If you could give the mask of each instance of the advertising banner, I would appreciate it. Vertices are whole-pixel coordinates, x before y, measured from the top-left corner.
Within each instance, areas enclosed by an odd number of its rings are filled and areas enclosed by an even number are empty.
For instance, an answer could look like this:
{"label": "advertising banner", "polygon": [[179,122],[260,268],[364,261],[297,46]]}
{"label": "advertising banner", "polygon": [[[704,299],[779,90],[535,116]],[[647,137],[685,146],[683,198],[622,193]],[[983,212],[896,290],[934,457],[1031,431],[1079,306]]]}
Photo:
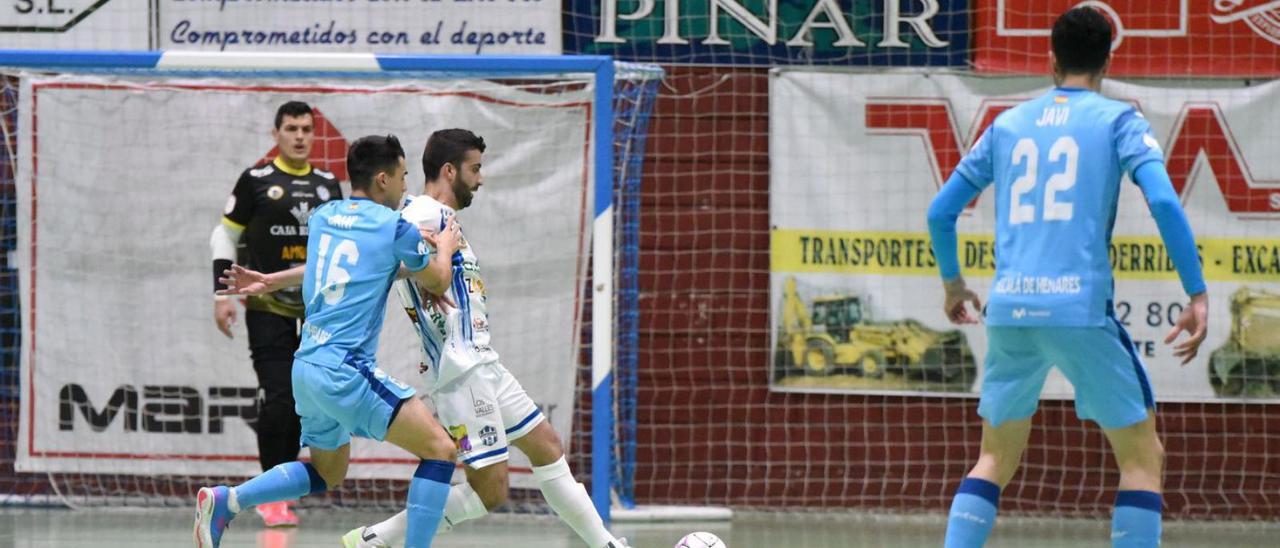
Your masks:
{"label": "advertising banner", "polygon": [[[18,150],[24,151],[17,178],[20,278],[23,333],[21,427],[17,466],[20,471],[225,475],[251,474],[258,468],[254,432],[257,390],[241,314],[233,340],[217,332],[212,315],[209,236],[241,171],[267,156],[274,145],[269,131],[276,108],[286,100],[304,100],[318,110],[318,132],[312,164],[343,175],[346,143],[365,135],[399,135],[409,156],[409,194],[422,193],[423,176],[418,159],[431,130],[465,127],[486,138],[485,185],[459,217],[483,269],[493,347],[564,438],[569,439],[580,334],[577,323],[590,215],[589,136],[591,85],[550,93],[485,83],[445,81],[384,87],[356,82],[279,86],[257,82],[141,82],[79,77],[33,77],[22,80]],[[380,369],[419,388],[420,342],[397,296],[389,297],[378,356]],[[418,460],[388,444],[355,440],[352,476],[408,478]],[[512,469],[528,472],[527,460],[513,456]],[[286,250],[296,262],[307,252]]]}
{"label": "advertising banner", "polygon": [[620,59],[651,62],[750,65],[778,65],[801,64],[877,66],[964,66],[968,58],[969,0],[872,0],[711,0],[698,2],[598,0],[570,0],[565,17],[565,52],[570,53],[612,55]]}
{"label": "advertising banner", "polygon": [[0,35],[6,48],[147,50],[347,52],[447,54],[561,54],[561,3],[548,0],[503,0],[491,2],[465,2],[453,0],[420,0],[393,2],[362,0],[335,2],[270,2],[239,0],[15,0],[0,11]]}
{"label": "advertising banner", "polygon": [[[970,394],[979,387],[987,344],[983,326],[953,327],[944,316],[942,287],[930,246],[925,216],[929,203],[974,140],[1001,111],[1048,90],[1046,78],[982,78],[951,75],[890,74],[868,75],[779,69],[771,80],[771,252],[773,355],[770,365],[774,389],[798,391],[916,392]],[[1198,358],[1183,367],[1162,342],[1187,300],[1139,188],[1124,182],[1110,251],[1115,277],[1116,317],[1131,334],[1135,352],[1147,366],[1157,399],[1169,401],[1280,400],[1280,163],[1274,152],[1280,138],[1274,106],[1280,99],[1280,83],[1242,88],[1160,88],[1110,81],[1103,88],[1108,96],[1136,104],[1151,123],[1196,236],[1211,297],[1209,333]],[[989,188],[958,221],[963,275],[985,300],[994,270],[994,206],[998,200]],[[1070,386],[1055,372],[1045,387],[1046,397],[1069,398]]]}
{"label": "advertising banner", "polygon": [[1154,2],[1149,0],[975,0],[974,66],[979,72],[1037,74],[1048,71],[1051,27],[1060,14],[1078,5],[1089,5],[1101,11],[1111,21],[1115,34],[1110,74],[1118,76],[1169,77],[1274,77],[1280,74],[1280,0],[1171,0]]}

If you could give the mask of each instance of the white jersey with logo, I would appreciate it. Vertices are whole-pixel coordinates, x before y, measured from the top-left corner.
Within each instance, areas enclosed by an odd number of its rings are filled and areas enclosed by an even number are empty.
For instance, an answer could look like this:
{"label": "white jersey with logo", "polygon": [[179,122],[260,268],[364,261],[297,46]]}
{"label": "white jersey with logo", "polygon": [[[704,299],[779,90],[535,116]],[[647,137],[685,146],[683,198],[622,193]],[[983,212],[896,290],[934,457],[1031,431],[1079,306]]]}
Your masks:
{"label": "white jersey with logo", "polygon": [[[443,314],[435,307],[425,305],[409,280],[400,280],[395,283],[395,288],[420,337],[426,359],[422,373],[429,393],[435,391],[480,365],[498,362],[499,356],[490,346],[490,338],[485,289],[474,247],[468,244],[454,254],[452,261],[453,274],[450,288],[445,295],[457,305]],[[435,231],[442,229],[449,218],[457,214],[454,209],[428,196],[406,199],[401,211],[402,218],[412,224]],[[464,230],[463,243],[467,243]]]}

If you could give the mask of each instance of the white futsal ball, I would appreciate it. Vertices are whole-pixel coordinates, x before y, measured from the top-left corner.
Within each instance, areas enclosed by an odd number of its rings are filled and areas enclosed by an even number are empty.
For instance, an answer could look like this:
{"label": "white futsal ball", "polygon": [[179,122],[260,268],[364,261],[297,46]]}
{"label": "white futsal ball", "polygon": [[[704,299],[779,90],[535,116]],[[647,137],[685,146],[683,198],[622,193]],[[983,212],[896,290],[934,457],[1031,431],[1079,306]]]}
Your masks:
{"label": "white futsal ball", "polygon": [[714,534],[707,532],[695,532],[687,535],[678,541],[674,548],[726,548],[727,546],[721,539]]}

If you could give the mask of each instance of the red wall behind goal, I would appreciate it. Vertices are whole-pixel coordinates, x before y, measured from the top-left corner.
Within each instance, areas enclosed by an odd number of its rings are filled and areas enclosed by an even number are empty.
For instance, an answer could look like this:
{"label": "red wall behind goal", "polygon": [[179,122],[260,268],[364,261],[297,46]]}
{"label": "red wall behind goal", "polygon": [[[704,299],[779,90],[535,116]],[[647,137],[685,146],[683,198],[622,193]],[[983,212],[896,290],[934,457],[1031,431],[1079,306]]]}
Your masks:
{"label": "red wall behind goal", "polygon": [[[642,192],[640,303],[641,308],[636,495],[639,504],[688,503],[785,509],[802,507],[940,511],[946,508],[956,485],[976,458],[981,429],[974,399],[769,393],[769,231],[768,74],[760,69],[669,67],[650,128]],[[1280,406],[1164,403],[1160,408],[1161,427],[1167,450],[1167,513],[1179,517],[1280,518],[1280,457],[1280,429]],[[1002,511],[1057,515],[1108,515],[1118,479],[1103,436],[1091,425],[1077,421],[1071,402],[1044,402],[1023,468],[1003,496]]]}

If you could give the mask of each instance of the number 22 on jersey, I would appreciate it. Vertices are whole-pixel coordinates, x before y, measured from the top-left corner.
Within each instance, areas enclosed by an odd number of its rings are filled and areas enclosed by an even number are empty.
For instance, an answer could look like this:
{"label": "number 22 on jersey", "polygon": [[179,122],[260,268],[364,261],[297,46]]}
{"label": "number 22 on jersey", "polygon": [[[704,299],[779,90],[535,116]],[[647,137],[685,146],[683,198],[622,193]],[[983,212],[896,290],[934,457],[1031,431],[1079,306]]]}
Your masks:
{"label": "number 22 on jersey", "polygon": [[[1047,162],[1063,162],[1063,170],[1050,176],[1046,181],[1041,214],[1042,221],[1070,221],[1074,212],[1072,203],[1058,201],[1057,194],[1075,186],[1077,178],[1079,147],[1075,139],[1070,136],[1064,136],[1057,139],[1048,152]],[[1024,203],[1023,196],[1031,192],[1037,183],[1040,151],[1035,141],[1029,138],[1023,138],[1016,143],[1012,157],[1013,166],[1025,164],[1026,168],[1022,176],[1014,180],[1010,188],[1008,224],[1015,225],[1036,221],[1036,205]]]}
{"label": "number 22 on jersey", "polygon": [[349,239],[339,239],[334,246],[334,238],[328,234],[322,234],[320,238],[316,268],[315,296],[323,294],[325,303],[331,305],[338,303],[344,295],[346,285],[350,280],[350,273],[340,264],[345,257],[347,265],[352,266],[357,265],[359,258],[359,250],[355,242]]}

